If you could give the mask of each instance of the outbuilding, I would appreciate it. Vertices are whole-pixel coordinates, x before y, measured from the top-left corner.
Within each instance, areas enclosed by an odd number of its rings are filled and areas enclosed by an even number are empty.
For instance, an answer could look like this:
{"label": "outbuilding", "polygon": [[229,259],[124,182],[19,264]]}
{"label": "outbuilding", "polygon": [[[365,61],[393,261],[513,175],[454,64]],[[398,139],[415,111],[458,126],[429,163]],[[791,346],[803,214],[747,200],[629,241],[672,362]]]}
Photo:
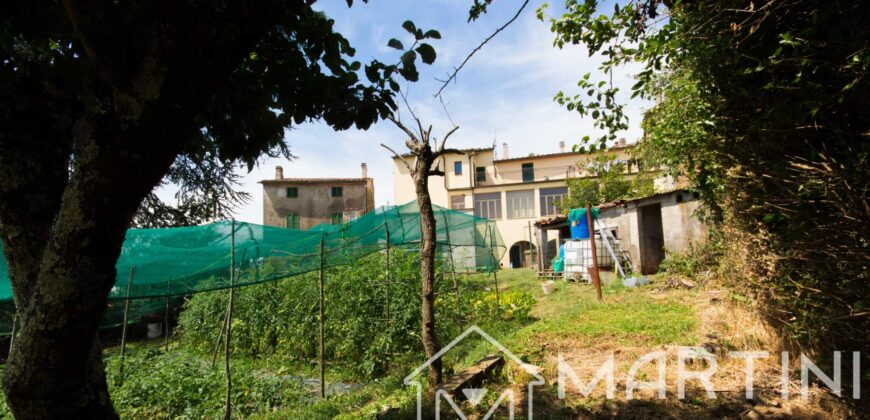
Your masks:
{"label": "outbuilding", "polygon": [[[678,189],[641,198],[614,202],[601,205],[599,218],[596,222],[596,230],[603,228],[609,230],[613,237],[619,240],[621,247],[629,256],[635,268],[643,274],[650,274],[656,272],[665,255],[665,249],[681,252],[687,250],[691,244],[705,240],[706,228],[697,215],[701,202],[699,193],[684,189]],[[570,239],[569,223],[566,216],[558,215],[538,220],[534,224],[537,232],[538,270],[545,271],[550,268],[552,259],[558,254],[559,245],[565,240]]]}

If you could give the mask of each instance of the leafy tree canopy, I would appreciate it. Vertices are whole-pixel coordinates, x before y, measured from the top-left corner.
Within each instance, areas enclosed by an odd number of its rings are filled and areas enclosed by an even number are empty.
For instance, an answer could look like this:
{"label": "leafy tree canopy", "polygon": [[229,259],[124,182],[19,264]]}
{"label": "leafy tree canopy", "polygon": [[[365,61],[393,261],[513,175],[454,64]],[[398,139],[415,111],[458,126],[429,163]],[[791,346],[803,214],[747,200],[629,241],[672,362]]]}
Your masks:
{"label": "leafy tree canopy", "polygon": [[578,165],[581,171],[585,171],[586,177],[568,179],[569,194],[558,204],[561,212],[566,213],[571,209],[584,207],[588,204],[594,205],[652,195],[655,191],[652,177],[641,173],[629,176],[627,163],[617,159],[615,154],[602,153],[592,156],[586,159],[584,163]]}
{"label": "leafy tree canopy", "polygon": [[667,164],[673,173],[687,176],[702,193],[708,206],[729,234],[725,256],[745,256],[724,264],[738,284],[765,304],[772,321],[786,329],[797,342],[816,347],[840,349],[865,347],[870,333],[870,316],[856,308],[869,307],[867,263],[870,259],[870,215],[867,205],[870,188],[870,138],[870,108],[865,105],[870,92],[870,21],[866,2],[855,0],[808,2],[796,0],[738,1],[727,0],[706,2],[658,0],[619,2],[606,7],[594,0],[567,0],[565,14],[550,19],[539,8],[539,18],[548,20],[556,36],[555,45],[581,44],[606,58],[597,75],[583,75],[578,95],[559,93],[555,99],[568,108],[595,119],[597,126],[608,132],[596,142],[606,142],[627,126],[622,103],[616,100],[618,91],[605,77],[614,67],[635,62],[642,66],[630,96],[657,101],[645,117],[642,148],[651,163]]}
{"label": "leafy tree canopy", "polygon": [[[251,169],[262,156],[291,156],[283,134],[292,126],[319,119],[338,130],[354,127],[365,129],[394,111],[398,79],[417,80],[417,62],[433,63],[436,51],[425,41],[441,37],[437,31],[421,29],[408,20],[402,26],[416,41],[391,64],[373,60],[366,64],[354,60],[355,50],[328,17],[312,8],[313,1],[264,1],[254,4],[232,0],[204,1],[87,1],[11,0],[0,5],[0,230],[20,321],[20,332],[3,377],[7,400],[18,418],[116,418],[109,399],[95,331],[116,277],[114,266],[126,231],[138,210],[137,224],[152,226],[192,223],[225,215],[228,207],[246,196],[233,191],[232,169],[239,164]],[[149,195],[160,182],[178,183],[181,207],[173,208]]]}

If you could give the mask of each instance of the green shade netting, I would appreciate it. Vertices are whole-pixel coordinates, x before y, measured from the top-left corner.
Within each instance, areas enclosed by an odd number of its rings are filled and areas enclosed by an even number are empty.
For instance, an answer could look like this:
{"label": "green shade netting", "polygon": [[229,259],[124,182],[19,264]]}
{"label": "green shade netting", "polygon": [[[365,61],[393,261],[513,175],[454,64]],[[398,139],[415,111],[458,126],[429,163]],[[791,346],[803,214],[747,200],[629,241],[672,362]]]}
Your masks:
{"label": "green shade netting", "polygon": [[[322,243],[324,268],[352,264],[362,257],[386,248],[388,236],[390,246],[412,249],[422,241],[418,203],[412,202],[404,205],[382,207],[342,225],[325,225],[306,231],[238,222],[223,221],[200,226],[152,229],[128,229],[116,267],[116,282],[109,295],[109,305],[103,321],[104,327],[122,323],[123,302],[128,295],[127,286],[131,268],[135,267],[132,286],[129,290],[131,321],[147,318],[149,314],[162,313],[166,298],[231,287],[230,258],[234,247],[236,269],[241,273],[234,283],[238,287],[278,280],[320,269]],[[450,251],[455,271],[479,272],[495,270],[506,249],[494,221],[435,206],[435,215],[439,258],[445,258]],[[11,332],[12,319],[15,312],[6,259],[0,258],[0,335]]]}

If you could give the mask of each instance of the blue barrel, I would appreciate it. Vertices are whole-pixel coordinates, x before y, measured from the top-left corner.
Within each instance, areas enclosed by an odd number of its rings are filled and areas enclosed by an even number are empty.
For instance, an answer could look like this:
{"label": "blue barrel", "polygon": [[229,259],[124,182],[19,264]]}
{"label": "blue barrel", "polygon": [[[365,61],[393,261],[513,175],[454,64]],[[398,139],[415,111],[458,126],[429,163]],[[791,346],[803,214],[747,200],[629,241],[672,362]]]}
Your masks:
{"label": "blue barrel", "polygon": [[[589,239],[589,229],[588,220],[585,209],[573,209],[569,211],[568,218],[570,229],[572,239]],[[596,215],[594,211],[592,215]]]}

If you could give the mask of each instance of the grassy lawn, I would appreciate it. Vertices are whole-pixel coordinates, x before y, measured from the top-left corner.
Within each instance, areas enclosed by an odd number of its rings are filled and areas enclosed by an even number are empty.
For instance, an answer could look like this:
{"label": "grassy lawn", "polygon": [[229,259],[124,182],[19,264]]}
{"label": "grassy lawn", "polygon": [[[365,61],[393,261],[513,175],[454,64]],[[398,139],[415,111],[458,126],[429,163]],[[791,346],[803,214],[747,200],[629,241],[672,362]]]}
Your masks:
{"label": "grassy lawn", "polygon": [[[687,292],[676,291],[654,297],[650,287],[640,288],[626,288],[609,273],[603,273],[603,303],[598,303],[593,285],[557,281],[555,293],[544,296],[540,283],[529,269],[502,270],[499,274],[500,287],[505,291],[516,290],[531,294],[537,300],[532,314],[533,321],[518,328],[507,323],[481,327],[501,343],[530,363],[543,363],[540,357],[546,348],[565,342],[577,347],[594,348],[602,344],[627,346],[672,345],[697,345],[698,320],[694,309],[686,302]],[[459,364],[471,364],[493,350],[482,343],[466,353]],[[476,278],[470,281],[479,284],[490,280]]]}

